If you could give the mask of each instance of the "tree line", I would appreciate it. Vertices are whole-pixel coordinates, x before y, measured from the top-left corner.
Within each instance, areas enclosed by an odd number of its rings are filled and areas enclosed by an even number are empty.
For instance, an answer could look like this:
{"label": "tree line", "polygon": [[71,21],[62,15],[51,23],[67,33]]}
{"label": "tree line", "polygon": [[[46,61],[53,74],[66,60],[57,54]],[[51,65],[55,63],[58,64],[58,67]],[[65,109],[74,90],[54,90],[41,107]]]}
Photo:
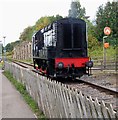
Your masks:
{"label": "tree line", "polygon": [[[80,0],[76,0],[71,2],[71,6],[69,10],[68,15],[67,17],[71,17],[84,19],[87,23],[88,27],[88,46],[89,44],[88,48],[92,50],[95,49],[95,46],[99,46],[100,45],[100,41],[101,43],[104,35],[105,36],[103,31],[106,26],[110,27],[112,31],[110,35],[107,40],[111,45],[115,46],[118,39],[118,23],[117,19],[118,15],[118,1],[109,2],[109,0],[104,6],[102,5],[101,4],[96,12],[96,18],[94,22],[92,22],[86,18],[88,18],[88,16],[86,16],[86,10],[83,6],[83,9],[79,1]],[[55,15],[57,16],[46,16],[42,17],[36,21],[35,25],[33,26],[29,26],[23,30],[19,37],[20,41],[21,42],[26,41],[30,41],[32,40],[32,36],[34,33],[35,32],[47,25],[59,19],[64,18],[60,15]],[[13,47],[18,44],[19,44],[19,41],[15,41],[17,42],[13,42],[6,45],[6,49],[8,52],[13,50]]]}

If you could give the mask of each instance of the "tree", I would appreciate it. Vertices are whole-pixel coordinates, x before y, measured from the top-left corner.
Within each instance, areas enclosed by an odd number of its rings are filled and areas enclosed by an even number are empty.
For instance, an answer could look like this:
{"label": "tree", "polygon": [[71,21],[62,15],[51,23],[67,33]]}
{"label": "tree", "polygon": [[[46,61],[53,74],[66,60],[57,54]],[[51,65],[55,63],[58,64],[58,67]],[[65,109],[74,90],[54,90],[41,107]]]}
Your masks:
{"label": "tree", "polygon": [[9,43],[6,45],[6,51],[9,52],[13,50],[13,45]]}
{"label": "tree", "polygon": [[35,26],[35,30],[38,31],[40,29],[41,29],[50,23],[50,19],[49,21],[48,17],[44,16],[46,17],[42,17],[36,22]]}
{"label": "tree", "polygon": [[72,1],[71,5],[71,9],[69,11],[69,16],[68,14],[69,17],[80,18],[85,17],[86,12],[84,7],[82,8],[81,9],[81,5],[79,1],[80,0],[74,0],[76,1]]}
{"label": "tree", "polygon": [[37,31],[41,29],[51,23],[64,17],[60,16],[61,15],[56,15],[56,17],[52,16],[48,16],[42,17],[36,22],[35,27],[35,31]]}
{"label": "tree", "polygon": [[118,26],[117,28],[118,24],[118,19],[117,21],[118,13],[118,2],[113,1],[112,3],[108,2],[107,2],[105,6],[101,5],[101,7],[100,5],[96,15],[96,36],[99,41],[101,41],[104,35],[104,32],[103,31],[106,26],[110,27],[112,31],[112,32],[109,38],[114,40],[115,43],[117,39],[118,41]]}
{"label": "tree", "polygon": [[89,50],[93,50],[97,48],[100,44],[98,40],[95,36],[95,26],[92,24],[93,23],[88,20],[85,20],[87,24],[88,40],[88,46]]}
{"label": "tree", "polygon": [[[15,46],[19,44],[21,42],[19,41],[14,41],[16,42],[8,43],[5,47],[7,52],[11,52]],[[4,48],[3,47],[3,49],[4,49]]]}
{"label": "tree", "polygon": [[100,45],[98,41],[92,34],[88,34],[88,47],[90,50],[94,50]]}
{"label": "tree", "polygon": [[104,12],[103,13],[104,10],[103,5],[101,5],[100,7],[99,5],[98,11],[96,17],[97,15],[96,24],[96,36],[99,40],[100,41],[103,36],[104,32],[103,34],[103,27],[101,27],[105,24],[104,23],[102,19],[104,15],[103,16]]}
{"label": "tree", "polygon": [[27,41],[25,40],[30,41],[32,40],[33,31],[33,27],[32,26],[28,26],[28,27],[24,29],[24,30],[21,34],[19,38],[21,41]]}
{"label": "tree", "polygon": [[32,40],[32,36],[34,32],[39,30],[46,26],[54,21],[55,21],[62,18],[62,16],[58,15],[55,16],[57,17],[53,16],[46,16],[42,17],[36,22],[34,26],[29,26],[26,28],[24,30],[21,34],[19,38],[21,41],[31,41]]}

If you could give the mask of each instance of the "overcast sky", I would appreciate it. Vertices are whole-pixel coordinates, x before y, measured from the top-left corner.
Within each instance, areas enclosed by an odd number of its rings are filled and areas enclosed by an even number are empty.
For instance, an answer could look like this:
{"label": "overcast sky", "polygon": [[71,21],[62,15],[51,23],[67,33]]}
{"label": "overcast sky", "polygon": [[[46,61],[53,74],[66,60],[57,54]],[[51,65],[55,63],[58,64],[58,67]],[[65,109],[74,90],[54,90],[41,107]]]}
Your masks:
{"label": "overcast sky", "polygon": [[[34,25],[35,23],[40,17],[45,16],[50,16],[58,14],[64,17],[64,16],[68,16],[68,10],[70,9],[70,5],[72,0],[0,0],[0,41],[4,42],[3,41],[3,36],[6,36],[5,43],[6,44],[18,40],[20,35],[26,27]],[[81,3],[82,7],[85,7],[86,11],[86,15],[91,17],[88,19],[92,20],[95,19],[95,15],[97,10],[100,5],[104,4],[108,1],[114,1],[112,0],[80,0],[80,5]]]}

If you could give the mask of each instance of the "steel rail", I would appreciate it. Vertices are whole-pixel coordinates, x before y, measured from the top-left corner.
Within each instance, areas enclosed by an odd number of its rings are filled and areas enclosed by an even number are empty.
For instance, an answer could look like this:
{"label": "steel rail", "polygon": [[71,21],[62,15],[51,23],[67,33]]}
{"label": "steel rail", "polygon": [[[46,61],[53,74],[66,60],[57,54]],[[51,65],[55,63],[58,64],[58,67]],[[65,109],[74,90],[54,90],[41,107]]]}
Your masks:
{"label": "steel rail", "polygon": [[19,63],[15,61],[11,61],[14,63],[24,68],[29,68],[25,66],[20,64],[21,63]]}
{"label": "steel rail", "polygon": [[92,83],[88,81],[80,79],[76,79],[79,80],[81,82],[82,82],[89,85],[98,89],[103,90],[112,94],[112,95],[116,95],[118,98],[118,93],[117,89],[113,88],[108,88],[104,86],[99,85],[95,83]]}
{"label": "steel rail", "polygon": [[33,67],[33,65],[32,64],[21,61],[17,60],[12,60],[13,62],[17,62],[28,65]]}

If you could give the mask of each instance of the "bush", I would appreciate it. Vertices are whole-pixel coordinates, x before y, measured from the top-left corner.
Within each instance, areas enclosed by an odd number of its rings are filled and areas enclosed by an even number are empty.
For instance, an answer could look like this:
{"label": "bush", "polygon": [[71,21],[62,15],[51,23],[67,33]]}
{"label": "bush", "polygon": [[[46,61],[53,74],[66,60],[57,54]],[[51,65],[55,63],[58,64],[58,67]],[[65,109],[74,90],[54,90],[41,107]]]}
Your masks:
{"label": "bush", "polygon": [[101,45],[100,44],[97,39],[93,36],[92,35],[88,35],[88,48],[91,50],[97,49],[95,48]]}

